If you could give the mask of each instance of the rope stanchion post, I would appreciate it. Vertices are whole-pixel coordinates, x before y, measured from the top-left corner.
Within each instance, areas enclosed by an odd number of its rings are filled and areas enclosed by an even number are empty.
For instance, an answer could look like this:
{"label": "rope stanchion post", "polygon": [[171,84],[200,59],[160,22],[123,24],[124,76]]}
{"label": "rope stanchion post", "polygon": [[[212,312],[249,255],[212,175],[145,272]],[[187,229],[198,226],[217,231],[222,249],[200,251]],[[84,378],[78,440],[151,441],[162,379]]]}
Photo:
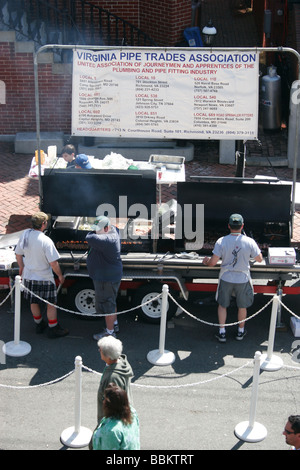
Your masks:
{"label": "rope stanchion post", "polygon": [[276,328],[277,316],[279,304],[279,299],[278,295],[274,295],[272,305],[272,309],[270,325],[269,331],[268,346],[267,353],[261,356],[261,364],[260,366],[262,370],[269,371],[275,371],[279,370],[282,366],[283,362],[281,358],[273,354],[275,334]]}
{"label": "rope stanchion post", "polygon": [[30,353],[31,349],[31,345],[28,343],[20,340],[20,335],[21,313],[21,277],[16,275],[15,282],[15,303],[14,326],[14,341],[7,342],[3,347],[3,351],[6,355],[15,357],[19,357],[24,356]]}
{"label": "rope stanchion post", "polygon": [[234,434],[241,440],[252,443],[262,441],[267,435],[267,431],[265,427],[261,424],[255,421],[256,413],[257,402],[258,392],[258,386],[260,369],[261,353],[256,351],[254,359],[253,383],[251,400],[250,409],[249,421],[245,421],[238,424],[235,428]]}
{"label": "rope stanchion post", "polygon": [[75,359],[75,425],[64,430],[61,435],[60,439],[63,444],[69,447],[76,448],[86,447],[89,443],[91,439],[92,435],[92,431],[87,428],[81,426],[81,406],[82,384],[82,359],[79,355]]}
{"label": "rope stanchion post", "polygon": [[160,332],[159,345],[159,349],[153,350],[148,353],[147,358],[149,362],[155,365],[159,365],[163,366],[172,364],[175,360],[175,356],[172,352],[165,350],[165,339],[166,331],[167,313],[168,297],[169,287],[165,284],[162,289],[162,302],[161,311]]}

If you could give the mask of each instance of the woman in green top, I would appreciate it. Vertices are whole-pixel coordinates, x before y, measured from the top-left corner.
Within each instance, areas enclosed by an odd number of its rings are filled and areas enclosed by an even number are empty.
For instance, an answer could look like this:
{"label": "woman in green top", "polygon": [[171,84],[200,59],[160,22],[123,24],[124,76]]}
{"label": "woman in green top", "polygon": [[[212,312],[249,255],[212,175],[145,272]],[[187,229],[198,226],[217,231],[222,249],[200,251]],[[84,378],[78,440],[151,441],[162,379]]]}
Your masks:
{"label": "woman in green top", "polygon": [[139,423],[138,417],[136,411],[130,407],[126,391],[112,383],[105,389],[105,396],[103,404],[104,417],[93,434],[92,443],[93,450],[140,450]]}

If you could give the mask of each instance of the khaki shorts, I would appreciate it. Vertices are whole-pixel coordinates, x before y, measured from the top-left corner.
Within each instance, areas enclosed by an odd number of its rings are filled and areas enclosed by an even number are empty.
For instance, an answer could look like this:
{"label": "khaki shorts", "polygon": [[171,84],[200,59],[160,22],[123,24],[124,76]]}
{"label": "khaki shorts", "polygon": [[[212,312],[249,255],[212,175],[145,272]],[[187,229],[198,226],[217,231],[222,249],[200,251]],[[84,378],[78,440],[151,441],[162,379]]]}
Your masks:
{"label": "khaki shorts", "polygon": [[253,287],[249,281],[245,283],[232,283],[221,280],[220,279],[219,283],[217,295],[217,299],[218,304],[227,309],[230,305],[231,298],[232,296],[236,297],[236,303],[238,308],[246,308],[250,307],[253,303],[254,297]]}

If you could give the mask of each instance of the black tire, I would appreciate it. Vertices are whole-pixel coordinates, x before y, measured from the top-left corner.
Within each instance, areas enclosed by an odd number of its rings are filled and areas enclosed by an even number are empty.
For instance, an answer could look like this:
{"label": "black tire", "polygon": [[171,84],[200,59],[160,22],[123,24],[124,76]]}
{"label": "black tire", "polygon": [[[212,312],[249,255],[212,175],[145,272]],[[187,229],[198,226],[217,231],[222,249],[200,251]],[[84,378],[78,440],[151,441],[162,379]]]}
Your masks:
{"label": "black tire", "polygon": [[[134,306],[141,305],[146,302],[157,297],[158,295],[162,293],[162,288],[163,284],[158,282],[150,282],[139,287],[134,296]],[[138,309],[138,313],[145,322],[157,324],[160,323],[161,315],[161,306],[162,298],[160,298],[151,302],[150,302],[143,306]],[[167,320],[169,320],[173,317],[176,312],[177,308],[176,304],[168,297],[167,316]],[[169,290],[170,294],[175,298],[174,291]]]}

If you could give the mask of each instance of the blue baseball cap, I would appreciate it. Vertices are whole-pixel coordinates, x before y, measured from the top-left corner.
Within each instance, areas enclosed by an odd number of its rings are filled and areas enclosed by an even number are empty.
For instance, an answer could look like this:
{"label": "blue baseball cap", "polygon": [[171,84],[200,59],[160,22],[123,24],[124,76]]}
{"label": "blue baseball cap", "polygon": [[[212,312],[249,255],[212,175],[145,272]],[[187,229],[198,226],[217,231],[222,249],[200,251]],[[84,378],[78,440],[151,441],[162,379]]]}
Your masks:
{"label": "blue baseball cap", "polygon": [[75,161],[76,165],[83,169],[91,169],[92,167],[89,161],[89,159],[87,155],[83,154],[80,154],[76,156]]}

